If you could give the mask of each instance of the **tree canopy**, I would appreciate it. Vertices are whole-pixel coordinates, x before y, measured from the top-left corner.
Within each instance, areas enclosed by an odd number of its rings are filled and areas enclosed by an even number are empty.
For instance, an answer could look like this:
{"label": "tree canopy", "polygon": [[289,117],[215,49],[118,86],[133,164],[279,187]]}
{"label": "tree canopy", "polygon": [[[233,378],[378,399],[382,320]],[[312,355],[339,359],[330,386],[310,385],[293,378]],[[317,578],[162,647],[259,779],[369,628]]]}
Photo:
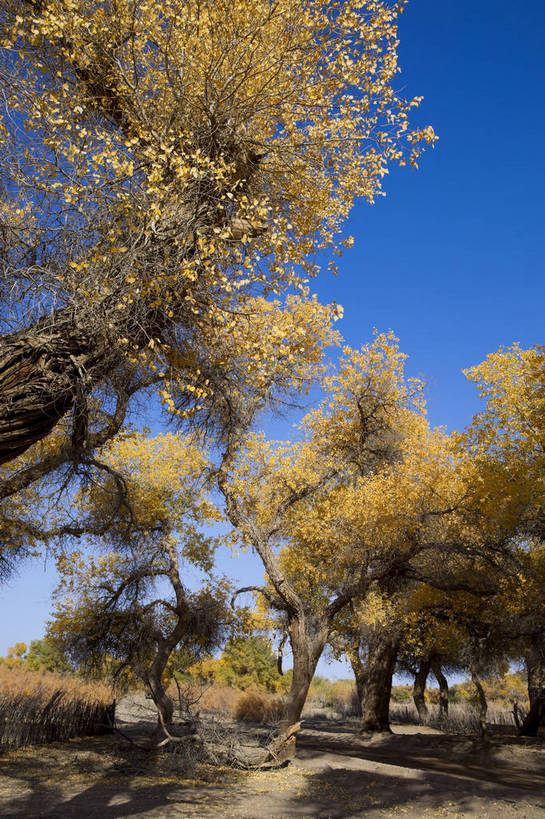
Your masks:
{"label": "tree canopy", "polygon": [[[1,315],[11,330],[0,344],[0,360],[4,376],[0,414],[0,461],[8,461],[45,436],[70,409],[74,410],[73,444],[80,450],[86,439],[85,396],[121,369],[136,367],[158,375],[166,404],[183,414],[199,413],[228,377],[231,358],[247,334],[248,320],[265,307],[257,297],[299,286],[316,271],[315,251],[338,246],[340,228],[356,196],[374,200],[390,163],[416,162],[423,146],[436,140],[432,128],[410,130],[409,114],[420,98],[405,100],[393,90],[398,69],[396,20],[404,5],[383,0],[335,3],[256,0],[252,3],[119,0],[1,0],[0,35],[4,49],[2,143],[2,289],[10,304]],[[286,336],[282,322],[261,335],[259,348],[245,346],[243,356],[251,373]]]}

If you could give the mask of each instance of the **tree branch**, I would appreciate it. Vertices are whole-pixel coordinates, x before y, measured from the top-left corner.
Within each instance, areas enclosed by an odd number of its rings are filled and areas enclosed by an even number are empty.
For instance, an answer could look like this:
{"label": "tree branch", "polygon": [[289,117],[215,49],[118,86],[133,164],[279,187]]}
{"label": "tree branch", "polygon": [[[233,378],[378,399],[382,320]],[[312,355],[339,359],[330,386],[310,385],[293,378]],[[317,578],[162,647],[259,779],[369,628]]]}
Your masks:
{"label": "tree branch", "polygon": [[234,608],[236,599],[239,595],[246,592],[253,591],[261,593],[270,604],[270,605],[279,610],[284,610],[285,606],[284,603],[280,597],[276,597],[270,590],[265,587],[255,586],[246,586],[235,591],[231,599],[231,607]]}

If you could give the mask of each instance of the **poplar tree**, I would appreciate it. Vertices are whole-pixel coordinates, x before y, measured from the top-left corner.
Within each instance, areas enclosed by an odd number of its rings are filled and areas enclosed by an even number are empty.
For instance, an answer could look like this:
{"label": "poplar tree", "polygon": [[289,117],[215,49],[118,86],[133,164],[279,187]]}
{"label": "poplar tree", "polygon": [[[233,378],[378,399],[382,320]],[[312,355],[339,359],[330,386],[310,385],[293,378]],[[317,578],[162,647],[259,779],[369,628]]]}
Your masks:
{"label": "poplar tree", "polygon": [[[5,333],[0,342],[0,463],[8,462],[48,435],[70,411],[73,417],[72,446],[83,451],[89,438],[86,416],[87,397],[118,372],[133,367],[156,375],[162,401],[184,417],[203,411],[229,380],[231,356],[255,315],[267,308],[262,299],[296,289],[311,319],[318,309],[305,292],[303,283],[316,273],[315,252],[327,249],[339,254],[352,241],[339,232],[357,196],[372,202],[382,191],[382,180],[392,163],[415,165],[423,147],[436,139],[431,127],[411,129],[408,117],[421,98],[405,99],[397,93],[397,19],[405,3],[376,0],[334,2],[291,0],[189,0],[0,0],[0,28],[2,104],[0,127],[0,269]],[[245,352],[248,371],[255,372],[273,347],[283,344],[282,323]]]}

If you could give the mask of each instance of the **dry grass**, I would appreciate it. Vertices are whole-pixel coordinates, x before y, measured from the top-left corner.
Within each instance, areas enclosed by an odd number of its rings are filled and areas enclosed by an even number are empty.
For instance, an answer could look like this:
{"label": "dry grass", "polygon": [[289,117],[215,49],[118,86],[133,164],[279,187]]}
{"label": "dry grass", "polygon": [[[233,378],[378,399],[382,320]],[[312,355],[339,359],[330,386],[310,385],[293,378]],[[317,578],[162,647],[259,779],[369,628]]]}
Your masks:
{"label": "dry grass", "polygon": [[[203,711],[220,716],[234,717],[239,701],[244,695],[245,691],[217,682],[210,684],[196,682],[180,683],[180,694],[185,707],[181,709],[190,712]],[[174,682],[168,689],[168,693],[177,708],[179,704],[180,695]]]}
{"label": "dry grass", "polygon": [[0,750],[17,748],[26,745],[62,740],[81,735],[103,733],[108,730],[108,721],[114,719],[112,706],[113,694],[109,687],[101,683],[87,683],[74,676],[62,676],[48,672],[35,672],[18,669],[0,669]]}
{"label": "dry grass", "polygon": [[[438,707],[431,706],[425,724],[443,729],[447,732],[465,734],[479,734],[479,723],[478,710],[468,702],[457,704],[450,704],[447,719],[440,719]],[[512,711],[492,704],[488,709],[486,721],[488,726],[493,729],[515,728],[514,720]],[[421,724],[415,705],[393,704],[390,708],[390,718],[393,723],[416,725]]]}
{"label": "dry grass", "polygon": [[199,707],[206,711],[222,715],[234,716],[239,702],[244,695],[242,690],[233,688],[221,683],[214,683],[204,691],[199,703]]}
{"label": "dry grass", "polygon": [[[243,722],[267,723],[274,722],[281,717],[282,698],[254,689],[241,690],[218,682],[200,689],[198,684],[190,686],[192,692],[197,692],[194,701],[197,709],[222,717],[226,717]],[[354,684],[351,680],[341,680],[333,682],[317,676],[312,682],[303,714],[307,719],[317,716],[332,719],[347,719],[361,717],[361,710]],[[425,724],[458,734],[479,734],[478,712],[472,703],[467,700],[461,703],[450,703],[448,720],[440,720],[438,705],[428,704],[429,714]],[[505,707],[503,701],[489,703],[487,722],[492,730],[515,728],[512,710]],[[398,703],[392,701],[390,709],[391,722],[399,724],[419,725],[417,710],[412,703]],[[169,693],[176,701],[176,694],[173,688]]]}
{"label": "dry grass", "polygon": [[[189,705],[188,712],[203,711],[221,717],[227,717],[240,721],[264,723],[273,722],[280,718],[282,705],[281,698],[254,688],[243,690],[220,683],[214,683],[210,685],[186,684],[181,687],[181,697],[184,704]],[[175,687],[171,686],[168,692],[176,706],[178,705],[178,693]]]}
{"label": "dry grass", "polygon": [[311,684],[304,712],[305,717],[311,717],[319,714],[323,716],[324,712],[332,718],[340,718],[345,719],[362,715],[354,683],[350,680],[339,680],[333,682],[323,677],[315,677]]}
{"label": "dry grass", "polygon": [[274,722],[280,719],[282,711],[282,702],[281,698],[253,690],[247,690],[240,699],[236,707],[234,716],[238,721],[264,723]]}

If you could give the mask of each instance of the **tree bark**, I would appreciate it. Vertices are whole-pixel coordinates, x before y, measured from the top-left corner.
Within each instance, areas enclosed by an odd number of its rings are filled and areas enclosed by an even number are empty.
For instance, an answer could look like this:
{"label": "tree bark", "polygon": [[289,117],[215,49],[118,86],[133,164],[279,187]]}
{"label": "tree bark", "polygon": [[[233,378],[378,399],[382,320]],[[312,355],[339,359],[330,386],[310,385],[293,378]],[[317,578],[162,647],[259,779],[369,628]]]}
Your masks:
{"label": "tree bark", "polygon": [[448,717],[449,697],[448,681],[442,671],[440,663],[437,659],[433,659],[431,664],[431,668],[439,686],[439,717],[441,721]]}
{"label": "tree bark", "polygon": [[545,724],[545,686],[535,698],[526,717],[523,722],[519,733],[524,736],[537,736],[540,727]]}
{"label": "tree bark", "polygon": [[148,682],[151,695],[158,712],[160,725],[164,725],[167,729],[172,725],[174,709],[172,700],[168,695],[162,683],[162,677],[172,650],[166,648],[166,641],[163,641],[163,645],[159,647],[156,657],[148,673]]}
{"label": "tree bark", "polygon": [[427,705],[425,701],[425,696],[426,684],[430,669],[431,664],[429,658],[421,663],[415,675],[413,690],[413,700],[418,713],[419,721],[421,724],[425,723],[429,713]]}
{"label": "tree bark", "polygon": [[359,653],[359,644],[349,649],[347,653],[354,675],[360,711],[360,716],[365,693],[366,679],[366,670]]}
{"label": "tree bark", "polygon": [[296,614],[289,618],[288,632],[293,656],[293,673],[291,685],[285,700],[282,717],[278,725],[279,737],[286,736],[287,740],[281,746],[277,745],[276,756],[279,763],[292,759],[295,755],[296,739],[296,732],[292,729],[299,723],[318,661],[323,651],[328,635],[328,624],[326,620],[322,623],[311,623],[304,614]]}
{"label": "tree bark", "polygon": [[482,738],[486,737],[487,733],[487,726],[486,722],[487,710],[488,707],[486,697],[483,686],[478,675],[475,665],[472,665],[471,670],[471,679],[477,690],[479,705],[479,712],[478,716],[479,720],[480,732]]}
{"label": "tree bark", "polygon": [[90,392],[113,367],[118,355],[116,347],[89,322],[76,320],[73,310],[61,310],[37,323],[34,327],[0,339],[0,382],[2,386],[0,400],[0,464],[6,463],[24,452],[33,444],[46,436],[72,407],[78,395]]}
{"label": "tree bark", "polygon": [[371,635],[368,644],[364,694],[362,702],[362,722],[361,733],[372,732],[390,732],[389,711],[393,673],[397,656],[399,638],[378,632]]}
{"label": "tree bark", "polygon": [[545,647],[538,644],[536,645],[531,645],[525,653],[525,663],[527,672],[528,684],[528,695],[531,708],[538,699],[541,693],[545,688]]}

